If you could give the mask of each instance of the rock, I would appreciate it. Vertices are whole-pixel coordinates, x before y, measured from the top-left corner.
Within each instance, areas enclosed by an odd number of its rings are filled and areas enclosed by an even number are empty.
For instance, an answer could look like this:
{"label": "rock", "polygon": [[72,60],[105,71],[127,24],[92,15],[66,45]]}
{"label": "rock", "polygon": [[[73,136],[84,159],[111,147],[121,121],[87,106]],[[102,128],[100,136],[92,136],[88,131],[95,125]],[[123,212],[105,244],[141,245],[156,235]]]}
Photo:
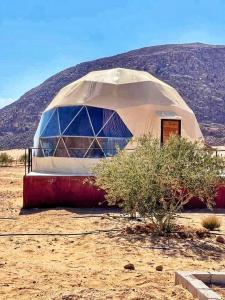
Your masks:
{"label": "rock", "polygon": [[134,231],[132,227],[127,226],[125,229],[126,234],[134,234]]}
{"label": "rock", "polygon": [[188,237],[188,233],[184,232],[178,232],[179,237],[183,239],[189,238]]}
{"label": "rock", "polygon": [[135,270],[134,264],[130,263],[129,263],[125,265],[124,268],[125,269],[131,270]]}
{"label": "rock", "polygon": [[211,236],[210,235],[209,231],[207,230],[198,230],[197,229],[196,234],[198,238],[203,238]]}
{"label": "rock", "polygon": [[140,234],[147,234],[151,232],[151,231],[150,227],[144,224],[145,225],[141,224],[138,224],[134,226],[134,229],[135,233]]}
{"label": "rock", "polygon": [[159,271],[163,271],[163,266],[162,265],[158,265],[157,267],[156,265],[156,270]]}
{"label": "rock", "polygon": [[217,236],[216,241],[220,243],[225,244],[225,240],[223,236]]}

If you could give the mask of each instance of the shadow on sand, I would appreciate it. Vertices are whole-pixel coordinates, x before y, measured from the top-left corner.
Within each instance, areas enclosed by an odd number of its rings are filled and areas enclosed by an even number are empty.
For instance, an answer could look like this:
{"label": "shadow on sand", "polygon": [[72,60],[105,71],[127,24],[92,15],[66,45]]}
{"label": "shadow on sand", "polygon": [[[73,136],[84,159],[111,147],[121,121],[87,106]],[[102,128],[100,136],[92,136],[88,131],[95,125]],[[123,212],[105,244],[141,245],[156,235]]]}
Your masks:
{"label": "shadow on sand", "polygon": [[123,232],[119,232],[115,233],[107,233],[110,238],[115,237],[120,244],[124,242],[124,240],[132,244],[150,251],[159,250],[163,255],[168,256],[180,257],[180,256],[188,258],[198,259],[206,261],[214,260],[219,262],[225,259],[225,245],[220,243],[216,242],[216,237],[211,234],[211,236],[206,238],[200,238],[196,236],[189,238],[181,238],[174,234],[170,234],[166,236],[161,236],[153,233],[147,234],[127,234]]}
{"label": "shadow on sand", "polygon": [[63,207],[59,207],[37,208],[25,209],[21,208],[19,215],[28,215],[37,214],[49,211],[51,211],[53,216],[54,213],[65,211],[69,212],[74,214],[73,218],[79,218],[98,217],[107,214],[121,214],[122,212],[121,208],[110,206],[112,207],[100,208],[83,208]]}

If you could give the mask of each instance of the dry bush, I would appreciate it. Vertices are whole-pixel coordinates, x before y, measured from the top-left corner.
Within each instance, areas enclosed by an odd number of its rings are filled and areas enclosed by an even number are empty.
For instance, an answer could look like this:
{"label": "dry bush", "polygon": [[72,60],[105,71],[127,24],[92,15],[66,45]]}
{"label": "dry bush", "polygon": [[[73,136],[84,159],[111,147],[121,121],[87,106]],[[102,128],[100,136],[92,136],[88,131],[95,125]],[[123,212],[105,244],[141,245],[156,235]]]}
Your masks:
{"label": "dry bush", "polygon": [[19,163],[24,164],[25,164],[26,158],[25,154],[23,154],[19,157],[18,161]]}
{"label": "dry bush", "polygon": [[133,218],[137,212],[140,216],[149,218],[159,232],[170,232],[175,224],[177,215],[189,201],[195,197],[199,199],[205,203],[207,207],[212,208],[214,204],[214,199],[217,187],[222,180],[220,175],[224,169],[224,160],[220,157],[213,156],[211,152],[205,149],[203,145],[196,142],[194,143],[183,138],[171,137],[166,144],[161,145],[159,139],[149,136],[145,136],[138,139],[138,146],[133,152],[129,153],[126,150],[118,151],[117,155],[109,159],[101,160],[94,170],[96,178],[96,185],[106,191],[109,204],[118,204],[119,201],[125,212],[130,214]]}
{"label": "dry bush", "polygon": [[221,227],[221,221],[217,216],[213,215],[209,216],[208,216],[202,219],[202,226],[207,229],[209,230],[213,230],[217,229]]}
{"label": "dry bush", "polygon": [[13,161],[13,158],[9,155],[7,153],[3,152],[4,153],[0,153],[0,166],[8,166],[12,165]]}

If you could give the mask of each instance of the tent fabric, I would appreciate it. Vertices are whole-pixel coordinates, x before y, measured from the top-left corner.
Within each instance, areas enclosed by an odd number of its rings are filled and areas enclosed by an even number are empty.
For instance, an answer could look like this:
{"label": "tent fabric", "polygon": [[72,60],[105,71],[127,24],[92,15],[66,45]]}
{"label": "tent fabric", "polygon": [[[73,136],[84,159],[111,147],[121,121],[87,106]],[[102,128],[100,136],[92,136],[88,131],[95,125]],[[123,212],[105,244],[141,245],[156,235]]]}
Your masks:
{"label": "tent fabric", "polygon": [[[86,145],[87,141],[78,138],[77,140],[64,140],[72,136],[94,138],[92,142],[94,146],[83,156],[84,151],[75,151],[71,149],[61,151],[61,157],[54,157],[53,154],[57,151],[52,151],[48,157],[35,157],[34,170],[38,172],[58,172],[76,174],[88,173],[93,165],[97,162],[99,157],[110,156],[114,155],[116,151],[107,151],[107,145],[111,145],[115,146],[116,137],[124,138],[118,142],[121,148],[129,149],[132,147],[129,141],[132,137],[137,137],[149,133],[156,137],[161,137],[161,119],[168,119],[181,120],[181,136],[185,137],[193,141],[203,141],[203,136],[195,116],[193,112],[174,88],[165,83],[146,72],[119,68],[114,69],[91,72],[85,76],[61,89],[46,109],[43,115],[34,140],[36,148],[41,143],[45,142],[47,137],[51,136],[52,139],[59,134],[64,136],[63,141],[57,141],[63,146],[68,143],[72,145]],[[72,153],[80,153],[78,157],[74,158],[68,157]],[[101,130],[103,123],[108,124]],[[58,119],[59,125],[54,125]],[[54,140],[49,144],[55,144]],[[100,138],[106,138],[102,141]]]}
{"label": "tent fabric", "polygon": [[98,159],[90,158],[78,158],[64,157],[66,158],[58,157],[33,157],[32,160],[32,171],[36,173],[49,174],[47,173],[56,174],[60,174],[64,175],[65,174],[81,176],[91,176],[93,172],[92,171],[92,170],[99,160]]}

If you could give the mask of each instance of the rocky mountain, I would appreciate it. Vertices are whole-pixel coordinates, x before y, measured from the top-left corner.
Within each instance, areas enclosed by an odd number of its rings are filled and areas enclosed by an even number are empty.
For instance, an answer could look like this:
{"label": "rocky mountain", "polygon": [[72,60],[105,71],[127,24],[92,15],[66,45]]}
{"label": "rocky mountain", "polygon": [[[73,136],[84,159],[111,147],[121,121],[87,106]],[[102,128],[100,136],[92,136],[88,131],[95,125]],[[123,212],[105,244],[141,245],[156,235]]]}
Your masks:
{"label": "rocky mountain", "polygon": [[61,88],[91,71],[96,70],[120,67],[147,71],[176,88],[195,113],[207,142],[214,145],[221,145],[225,144],[225,46],[206,45],[198,43],[193,44],[171,45],[154,46],[135,50],[125,53],[92,61],[82,63],[58,73],[26,93],[18,100],[0,110],[0,149],[20,148],[32,146],[32,139],[40,118],[42,112],[55,95]]}

